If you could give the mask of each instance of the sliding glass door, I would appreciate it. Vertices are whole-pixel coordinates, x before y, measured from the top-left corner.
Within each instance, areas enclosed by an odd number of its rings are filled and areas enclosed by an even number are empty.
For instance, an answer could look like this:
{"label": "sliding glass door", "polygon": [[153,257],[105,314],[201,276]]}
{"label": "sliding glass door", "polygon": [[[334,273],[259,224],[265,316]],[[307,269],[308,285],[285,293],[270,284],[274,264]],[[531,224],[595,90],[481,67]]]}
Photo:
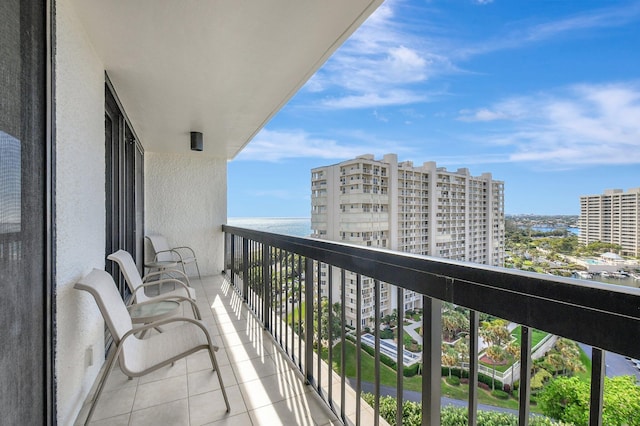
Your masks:
{"label": "sliding glass door", "polygon": [[[133,257],[141,273],[143,272],[143,261],[144,238],[143,225],[144,221],[143,210],[143,149],[131,126],[111,84],[107,81],[105,88],[105,137],[106,171],[106,255],[121,249],[128,251]],[[106,260],[106,270],[111,273],[118,286],[123,298],[128,297],[128,290],[116,264]]]}

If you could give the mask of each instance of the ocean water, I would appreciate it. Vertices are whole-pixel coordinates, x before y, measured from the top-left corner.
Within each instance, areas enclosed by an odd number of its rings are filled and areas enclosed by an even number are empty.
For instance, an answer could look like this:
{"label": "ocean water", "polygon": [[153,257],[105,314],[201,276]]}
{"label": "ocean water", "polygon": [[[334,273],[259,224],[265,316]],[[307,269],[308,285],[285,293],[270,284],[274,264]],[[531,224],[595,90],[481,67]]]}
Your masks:
{"label": "ocean water", "polygon": [[310,218],[228,218],[227,222],[229,225],[263,231],[301,237],[309,237],[311,233],[311,225]]}

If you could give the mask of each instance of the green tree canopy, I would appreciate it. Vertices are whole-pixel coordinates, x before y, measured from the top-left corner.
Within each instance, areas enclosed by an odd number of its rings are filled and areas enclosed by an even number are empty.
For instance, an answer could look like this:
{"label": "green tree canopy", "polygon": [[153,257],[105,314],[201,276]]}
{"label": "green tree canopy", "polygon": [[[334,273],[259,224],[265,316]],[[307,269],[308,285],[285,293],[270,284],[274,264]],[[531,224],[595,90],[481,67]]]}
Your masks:
{"label": "green tree canopy", "polygon": [[[589,394],[590,390],[589,383],[576,377],[559,377],[549,383],[539,395],[538,400],[540,407],[545,415],[561,421],[578,425],[587,425],[589,414]],[[640,426],[640,387],[636,386],[635,378],[628,376],[619,376],[612,378],[605,378],[602,424],[613,426]]]}

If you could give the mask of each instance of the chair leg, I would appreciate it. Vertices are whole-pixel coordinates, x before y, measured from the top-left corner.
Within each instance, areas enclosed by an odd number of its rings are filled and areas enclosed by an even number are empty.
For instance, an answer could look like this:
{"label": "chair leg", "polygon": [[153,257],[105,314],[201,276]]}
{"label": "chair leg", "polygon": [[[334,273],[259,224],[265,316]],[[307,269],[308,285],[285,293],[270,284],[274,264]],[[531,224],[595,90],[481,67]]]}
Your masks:
{"label": "chair leg", "polygon": [[229,413],[230,411],[230,406],[225,388],[223,382],[221,375],[221,372],[217,363],[213,348],[210,346],[208,348],[214,371],[216,371],[223,396],[226,406],[226,412]]}
{"label": "chair leg", "polygon": [[194,318],[198,320],[202,320],[202,318],[199,309],[195,303],[191,303],[192,310],[194,315]]}
{"label": "chair leg", "polygon": [[194,260],[195,265],[197,269],[198,275],[201,282],[202,280],[201,275],[199,269],[198,263],[197,260]]}
{"label": "chair leg", "polygon": [[115,349],[111,351],[106,362],[104,371],[98,383],[95,395],[93,396],[90,409],[84,424],[88,425],[90,421],[96,406],[99,398],[106,382],[108,376],[115,360],[116,356],[119,351],[116,347]]}

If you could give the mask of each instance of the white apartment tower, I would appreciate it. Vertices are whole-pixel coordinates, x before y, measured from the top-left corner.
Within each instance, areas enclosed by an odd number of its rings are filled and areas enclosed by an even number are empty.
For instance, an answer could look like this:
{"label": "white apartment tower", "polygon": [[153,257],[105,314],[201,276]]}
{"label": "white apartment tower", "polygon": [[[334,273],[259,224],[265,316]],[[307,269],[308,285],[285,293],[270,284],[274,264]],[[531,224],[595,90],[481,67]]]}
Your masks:
{"label": "white apartment tower", "polygon": [[[436,166],[436,162],[427,162],[415,168],[410,161],[398,162],[396,154],[387,154],[380,160],[375,160],[373,155],[364,155],[333,165],[312,169],[312,214],[311,219],[312,237],[361,245],[498,266],[502,266],[504,261],[504,182],[492,180],[490,172],[474,178],[465,167],[454,172]],[[373,281],[362,279],[362,325],[367,327],[373,320]],[[397,306],[396,295],[390,285],[382,284],[381,299],[381,314],[388,313]],[[404,291],[404,310],[421,308],[421,298],[412,292]],[[355,301],[346,296],[348,323],[355,325]],[[346,275],[346,293],[355,295],[355,276]],[[326,295],[327,283],[326,271],[322,271],[321,291]],[[339,279],[333,279],[334,294],[339,294],[336,285]]]}
{"label": "white apartment tower", "polygon": [[640,256],[640,188],[633,188],[624,193],[622,189],[613,189],[607,190],[601,195],[580,196],[579,243],[586,244],[597,241],[621,245],[623,255]]}

